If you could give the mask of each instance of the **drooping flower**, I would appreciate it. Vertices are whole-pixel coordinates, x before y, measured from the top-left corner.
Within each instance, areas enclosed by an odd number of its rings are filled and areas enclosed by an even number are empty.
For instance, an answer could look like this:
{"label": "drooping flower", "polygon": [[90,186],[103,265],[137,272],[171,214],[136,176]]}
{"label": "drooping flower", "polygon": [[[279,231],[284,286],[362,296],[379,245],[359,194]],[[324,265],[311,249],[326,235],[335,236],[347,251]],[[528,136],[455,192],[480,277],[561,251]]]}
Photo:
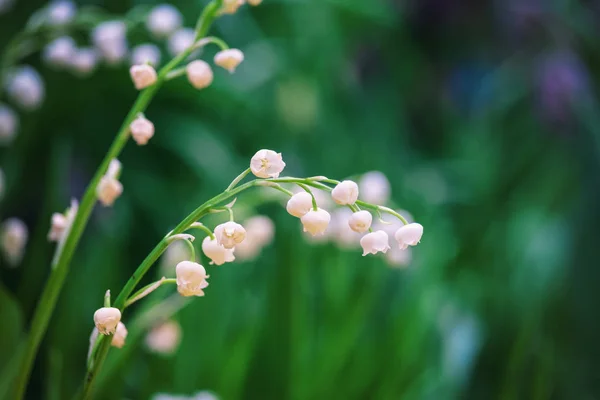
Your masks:
{"label": "drooping flower", "polygon": [[361,210],[352,214],[349,219],[348,224],[354,232],[362,233],[368,231],[371,225],[372,221],[372,217],[371,213],[365,210]]}
{"label": "drooping flower", "polygon": [[96,194],[99,201],[105,206],[111,206],[114,202],[123,192],[123,186],[118,180],[121,168],[121,164],[117,159],[113,159],[110,163],[106,174],[101,179],[96,189]]}
{"label": "drooping flower", "polygon": [[160,38],[167,37],[181,27],[183,18],[178,9],[172,5],[168,4],[161,4],[154,7],[148,16],[146,22],[146,26],[149,32],[152,33],[155,37]]}
{"label": "drooping flower", "polygon": [[329,239],[336,243],[341,248],[350,249],[361,246],[359,244],[361,236],[360,234],[352,230],[349,225],[349,221],[352,215],[352,211],[347,208],[337,208],[331,214],[331,221],[328,228]]}
{"label": "drooping flower", "polygon": [[128,334],[128,331],[123,323],[119,321],[118,325],[117,326],[111,342],[111,345],[118,348],[122,348],[125,344],[126,338]]}
{"label": "drooping flower", "polygon": [[225,263],[235,261],[234,249],[228,249],[218,243],[216,239],[212,239],[208,236],[202,241],[202,249],[205,255],[211,259],[213,264],[217,265],[221,265]]}
{"label": "drooping flower", "polygon": [[134,47],[131,53],[131,65],[138,65],[149,64],[155,67],[160,64],[161,56],[161,51],[156,45],[148,43],[144,43]]}
{"label": "drooping flower", "polygon": [[227,249],[231,249],[244,240],[246,236],[246,232],[245,228],[241,225],[233,221],[229,221],[219,225],[214,229],[214,233],[217,243],[221,245]]}
{"label": "drooping flower", "polygon": [[58,213],[54,213],[51,218],[51,227],[47,237],[49,241],[61,242],[69,232],[78,210],[78,203],[74,198],[71,202],[71,206],[68,208],[64,214]]}
{"label": "drooping flower", "polygon": [[244,224],[247,234],[246,239],[235,247],[235,252],[237,257],[242,260],[248,260],[257,256],[264,246],[268,245],[273,239],[275,229],[273,222],[269,217],[259,215],[250,218],[244,222]]}
{"label": "drooping flower", "polygon": [[72,21],[76,14],[76,5],[72,1],[68,0],[58,0],[51,2],[46,11],[47,23],[53,26],[62,26],[67,24]]}
{"label": "drooping flower", "polygon": [[380,252],[386,253],[390,248],[387,233],[381,230],[370,233],[367,234],[361,238],[360,243],[363,249],[363,256],[370,254],[376,254]]}
{"label": "drooping flower", "polygon": [[118,308],[110,307],[103,307],[94,312],[94,322],[96,327],[101,334],[106,335],[114,334],[120,321],[121,317],[121,313]]}
{"label": "drooping flower", "polygon": [[186,67],[186,72],[188,80],[194,88],[198,89],[202,89],[208,87],[212,83],[213,79],[213,73],[211,68],[209,64],[202,60],[196,60],[189,63]]}
{"label": "drooping flower", "polygon": [[243,52],[238,49],[227,49],[219,52],[215,55],[214,60],[215,64],[227,70],[231,73],[235,72],[235,70],[240,63],[244,60],[244,56]]}
{"label": "drooping flower", "polygon": [[256,176],[262,178],[278,178],[280,173],[282,172],[286,164],[282,159],[282,155],[271,150],[263,149],[257,152],[251,159],[250,166],[252,173]]}
{"label": "drooping flower", "polygon": [[181,295],[186,297],[191,296],[204,296],[203,289],[209,285],[206,280],[209,276],[207,275],[204,267],[197,263],[189,261],[181,261],[176,267],[176,278],[178,291]]}
{"label": "drooping flower", "polygon": [[146,145],[153,136],[155,132],[154,124],[142,115],[139,115],[130,125],[130,131],[133,138],[138,145]]}
{"label": "drooping flower", "polygon": [[137,65],[131,66],[130,70],[130,74],[135,87],[139,90],[146,88],[156,83],[157,79],[157,75],[156,71],[152,66],[147,64]]}
{"label": "drooping flower", "polygon": [[301,217],[301,221],[305,232],[309,232],[313,236],[319,235],[323,235],[327,229],[331,218],[330,214],[326,211],[322,209],[318,208],[317,210],[312,210],[308,211],[305,215]]}
{"label": "drooping flower", "polygon": [[1,238],[2,250],[10,266],[15,266],[21,262],[24,253],[24,250],[28,240],[28,230],[26,225],[20,219],[14,218],[8,218],[2,225],[2,233]]}
{"label": "drooping flower", "polygon": [[346,180],[341,182],[332,190],[331,194],[333,199],[337,204],[342,205],[352,205],[358,200],[359,190],[358,186],[354,181]]}
{"label": "drooping flower", "polygon": [[73,61],[73,58],[77,50],[75,41],[70,36],[62,36],[55,39],[47,45],[44,49],[42,57],[46,63],[53,67],[66,67],[71,65]]}
{"label": "drooping flower", "polygon": [[175,321],[169,321],[154,327],[146,336],[145,341],[147,348],[154,352],[161,354],[172,354],[177,348],[180,342],[181,336],[181,326]]}
{"label": "drooping flower", "polygon": [[303,191],[295,194],[288,200],[286,207],[287,212],[293,216],[300,218],[310,211],[313,207],[312,197],[307,191]]}
{"label": "drooping flower", "polygon": [[167,46],[170,54],[173,56],[176,56],[182,53],[187,49],[194,44],[194,40],[196,34],[194,30],[189,28],[183,28],[176,31],[169,37]]}
{"label": "drooping flower", "polygon": [[416,246],[419,242],[423,234],[423,226],[418,223],[411,223],[401,227],[395,232],[394,236],[399,245],[400,249],[405,249],[409,246]]}

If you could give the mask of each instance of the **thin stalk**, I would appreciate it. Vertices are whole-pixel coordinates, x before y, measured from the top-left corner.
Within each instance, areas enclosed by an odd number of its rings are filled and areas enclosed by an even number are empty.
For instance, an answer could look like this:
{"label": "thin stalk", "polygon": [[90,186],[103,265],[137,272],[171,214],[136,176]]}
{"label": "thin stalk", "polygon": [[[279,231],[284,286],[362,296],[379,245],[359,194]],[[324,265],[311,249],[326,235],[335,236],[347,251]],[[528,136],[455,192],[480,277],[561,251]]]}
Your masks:
{"label": "thin stalk", "polygon": [[235,178],[230,184],[225,191],[227,192],[228,191],[232,189],[252,171],[250,170],[252,169],[248,168]]}
{"label": "thin stalk", "polygon": [[15,386],[16,390],[14,398],[18,400],[23,398],[34,360],[54,309],[69,270],[70,263],[96,202],[96,189],[102,177],[107,170],[111,160],[119,156],[129,138],[129,125],[139,113],[144,112],[171,70],[188,57],[193,49],[189,49],[173,59],[159,71],[156,83],[141,92],[124,121],[116,137],[106,155],[87,188],[81,202],[79,209],[60,255],[56,257],[51,273],[37,305],[31,325],[24,356],[20,366]]}
{"label": "thin stalk", "polygon": [[124,308],[126,308],[133,304],[139,300],[145,297],[151,293],[159,287],[165,284],[176,284],[176,279],[172,278],[168,279],[164,277],[159,280],[148,285],[147,285],[139,290],[126,301]]}

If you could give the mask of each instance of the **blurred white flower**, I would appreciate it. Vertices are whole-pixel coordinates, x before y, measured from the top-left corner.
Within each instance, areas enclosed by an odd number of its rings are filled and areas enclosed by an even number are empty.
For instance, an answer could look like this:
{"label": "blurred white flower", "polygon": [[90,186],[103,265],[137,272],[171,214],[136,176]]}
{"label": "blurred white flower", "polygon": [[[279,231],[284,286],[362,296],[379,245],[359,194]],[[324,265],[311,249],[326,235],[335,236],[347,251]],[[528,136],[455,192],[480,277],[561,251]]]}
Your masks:
{"label": "blurred white flower", "polygon": [[304,215],[301,219],[305,232],[309,232],[313,236],[319,235],[323,235],[327,229],[331,218],[330,214],[326,211],[322,209],[318,208],[317,210],[311,210]]}
{"label": "blurred white flower", "polygon": [[47,17],[47,24],[54,26],[60,26],[65,25],[71,22],[75,16],[77,11],[75,3],[69,0],[57,0],[51,2],[48,6],[46,13]]}
{"label": "blurred white flower", "polygon": [[406,225],[399,228],[394,235],[395,238],[399,245],[400,249],[404,250],[410,246],[416,246],[419,242],[423,234],[423,226],[418,223],[413,223]]}
{"label": "blurred white flower", "polygon": [[0,0],[0,15],[6,13],[11,10],[12,7],[14,3],[14,0]]}
{"label": "blurred white flower", "polygon": [[131,65],[138,65],[149,64],[156,67],[160,64],[161,56],[161,52],[159,48],[155,45],[150,43],[141,44],[133,48],[131,54]]}
{"label": "blurred white flower", "polygon": [[69,232],[78,210],[78,203],[75,199],[71,200],[71,205],[64,214],[58,213],[54,213],[51,218],[51,228],[47,236],[49,241],[54,241],[59,242],[63,240],[67,236]]}
{"label": "blurred white flower", "polygon": [[171,275],[174,273],[175,267],[178,263],[182,261],[189,260],[191,256],[190,250],[186,244],[182,241],[178,240],[170,244],[161,259],[161,270],[164,275]]}
{"label": "blurred white flower", "polygon": [[278,178],[280,174],[283,170],[286,164],[282,159],[282,154],[271,150],[263,149],[255,153],[250,162],[250,169],[255,176],[262,178]]}
{"label": "blurred white flower", "polygon": [[158,38],[167,37],[181,27],[182,23],[182,16],[178,9],[172,5],[168,4],[161,4],[154,7],[148,16],[146,24],[148,31]]}
{"label": "blurred white flower", "polygon": [[235,247],[236,256],[241,260],[248,260],[257,256],[264,246],[268,245],[273,239],[275,227],[272,221],[269,217],[259,215],[252,217],[245,221],[244,225],[247,233],[246,239]]}
{"label": "blurred white flower", "polygon": [[106,335],[114,334],[120,321],[121,317],[121,313],[118,308],[110,307],[103,307],[94,312],[94,322],[96,327],[101,334]]}
{"label": "blurred white flower", "polygon": [[229,221],[215,227],[214,233],[217,243],[221,245],[227,249],[232,249],[238,244],[244,241],[246,236],[246,232],[245,228],[241,225],[233,221]]}
{"label": "blurred white flower", "polygon": [[144,117],[145,116],[139,115],[130,125],[130,131],[133,138],[138,145],[143,145],[147,144],[149,140],[154,136],[155,130],[153,123]]}
{"label": "blurred white flower", "polygon": [[92,42],[101,56],[110,64],[116,64],[122,61],[126,58],[128,51],[128,46],[126,37],[127,27],[123,21],[114,20],[101,23],[92,31]]}
{"label": "blurred white flower", "polygon": [[6,258],[9,265],[14,267],[21,262],[28,239],[28,231],[27,227],[20,219],[14,218],[8,218],[2,225],[2,250]]}
{"label": "blurred white flower", "polygon": [[370,254],[376,254],[380,252],[386,253],[390,248],[389,243],[388,236],[385,232],[380,230],[367,234],[361,238],[360,243],[363,249],[363,256]]}
{"label": "blurred white flower", "polygon": [[96,67],[98,60],[98,56],[96,52],[93,48],[80,48],[75,50],[71,60],[71,68],[74,73],[80,76],[86,76],[90,74]]}
{"label": "blurred white flower", "polygon": [[352,211],[347,208],[338,208],[332,212],[330,227],[328,228],[332,240],[339,246],[343,248],[354,248],[359,246],[359,241],[361,237],[358,233],[352,230],[349,225],[349,221],[352,216]]}
{"label": "blurred white flower", "polygon": [[389,266],[394,267],[406,267],[411,263],[412,259],[412,252],[410,248],[404,250],[394,245],[385,255],[386,261]]}
{"label": "blurred white flower", "polygon": [[227,70],[231,73],[235,72],[235,70],[240,63],[244,60],[244,56],[243,52],[238,49],[227,49],[219,52],[215,55],[214,60],[215,64]]}
{"label": "blurred white flower", "polygon": [[169,321],[154,327],[146,336],[145,343],[148,349],[156,353],[163,354],[172,354],[177,348],[181,339],[181,327],[176,321]]}
{"label": "blurred white flower", "polygon": [[53,40],[53,41],[46,45],[43,52],[42,57],[47,64],[53,67],[66,67],[72,64],[73,58],[77,50],[75,41],[70,36],[62,36]]}
{"label": "blurred white flower", "polygon": [[371,213],[365,210],[361,210],[352,214],[349,219],[348,222],[349,227],[355,232],[362,233],[368,231],[371,225],[372,221],[372,217]]}
{"label": "blurred white flower", "polygon": [[313,207],[312,197],[307,191],[303,191],[293,195],[288,201],[286,207],[287,212],[293,216],[300,218],[310,211]]}
{"label": "blurred white flower", "polygon": [[191,85],[197,89],[202,89],[208,87],[212,83],[213,79],[213,73],[211,68],[209,64],[202,60],[196,60],[189,63],[186,67],[186,72],[188,80],[191,84]]}
{"label": "blurred white flower", "polygon": [[211,264],[220,265],[225,263],[235,261],[234,249],[226,249],[225,247],[218,243],[216,239],[212,239],[208,236],[202,241],[202,249],[205,255],[211,259]]}
{"label": "blurred white flower", "polygon": [[331,193],[332,199],[339,205],[351,205],[355,203],[358,199],[359,191],[358,185],[354,182],[349,180],[344,180],[334,187]]}
{"label": "blurred white flower", "polygon": [[154,68],[150,65],[146,64],[136,65],[130,67],[130,75],[136,89],[141,90],[154,84],[157,80],[157,74]]}
{"label": "blurred white flower", "polygon": [[195,36],[196,34],[194,30],[189,28],[181,28],[176,31],[169,37],[167,46],[170,54],[173,56],[176,56],[182,53],[187,49],[194,44]]}
{"label": "blurred white flower", "polygon": [[361,195],[361,197],[365,202],[380,205],[384,205],[389,201],[390,195],[390,184],[386,176],[381,172],[377,171],[374,171],[363,174],[358,183]]}
{"label": "blurred white flower", "polygon": [[7,85],[6,89],[9,96],[15,104],[26,110],[36,110],[41,104],[45,95],[45,91],[44,84],[41,77],[35,69],[29,66],[22,66],[8,74],[7,81]]}
{"label": "blurred white flower", "polygon": [[125,344],[126,338],[128,334],[128,332],[125,326],[122,322],[119,322],[116,329],[115,333],[112,338],[111,345],[118,348],[122,348]]}
{"label": "blurred white flower", "polygon": [[101,179],[96,189],[97,199],[105,206],[111,206],[118,197],[123,193],[123,185],[117,180],[121,169],[121,165],[119,161],[113,158],[110,163],[106,174]]}
{"label": "blurred white flower", "polygon": [[191,296],[204,296],[203,289],[209,285],[206,280],[209,276],[207,275],[204,267],[197,263],[189,261],[181,261],[176,267],[176,273],[177,287],[178,291],[181,295],[186,297]]}
{"label": "blurred white flower", "polygon": [[8,106],[0,103],[0,145],[5,145],[11,143],[17,133],[19,122],[17,114]]}

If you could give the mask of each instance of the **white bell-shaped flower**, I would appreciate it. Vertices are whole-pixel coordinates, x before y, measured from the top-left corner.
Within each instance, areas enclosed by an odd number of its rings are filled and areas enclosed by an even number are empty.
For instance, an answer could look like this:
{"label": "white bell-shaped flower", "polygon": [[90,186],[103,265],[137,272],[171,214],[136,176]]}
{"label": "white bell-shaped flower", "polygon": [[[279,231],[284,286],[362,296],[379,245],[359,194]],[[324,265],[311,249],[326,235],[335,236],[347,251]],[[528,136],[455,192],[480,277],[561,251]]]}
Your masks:
{"label": "white bell-shaped flower", "polygon": [[118,308],[110,307],[103,307],[94,312],[94,322],[96,327],[101,334],[106,335],[114,334],[120,321],[121,317],[121,313]]}
{"label": "white bell-shaped flower", "polygon": [[176,279],[178,291],[181,295],[186,297],[191,296],[204,296],[203,289],[207,287],[209,283],[205,280],[210,276],[207,275],[204,267],[197,263],[189,261],[181,261],[176,267]]}
{"label": "white bell-shaped flower", "polygon": [[47,45],[44,49],[42,56],[45,62],[52,67],[65,67],[71,65],[72,61],[77,49],[75,41],[70,36],[62,36],[55,39]]}
{"label": "white bell-shaped flower", "polygon": [[330,214],[326,211],[322,209],[318,208],[317,210],[312,210],[308,211],[305,215],[301,217],[301,221],[305,232],[309,232],[313,236],[319,235],[323,235],[327,229],[331,218]]}
{"label": "white bell-shaped flower", "polygon": [[288,200],[286,207],[287,212],[293,216],[300,218],[310,211],[313,207],[312,196],[307,192],[303,191],[295,194]]}
{"label": "white bell-shaped flower", "polygon": [[93,72],[97,65],[98,61],[98,55],[93,48],[80,48],[75,51],[72,58],[70,66],[72,71],[77,75],[82,76],[86,76]]}
{"label": "white bell-shaped flower", "polygon": [[218,243],[216,239],[212,239],[208,236],[202,241],[202,249],[205,255],[211,259],[211,263],[217,265],[221,265],[225,263],[235,261],[234,249],[228,249]]}
{"label": "white bell-shaped flower", "polygon": [[148,16],[146,22],[146,26],[149,32],[151,32],[155,37],[160,38],[167,37],[181,27],[183,19],[181,14],[177,8],[169,4],[161,4],[154,7]]}
{"label": "white bell-shaped flower", "polygon": [[128,52],[128,46],[126,36],[127,28],[124,22],[122,21],[113,20],[104,22],[95,27],[92,33],[92,42],[99,53],[108,63],[113,65],[119,63],[124,60]]}
{"label": "white bell-shaped flower", "polygon": [[122,348],[125,344],[126,338],[128,334],[128,331],[123,323],[119,321],[111,342],[111,345],[118,348]]}
{"label": "white bell-shaped flower", "polygon": [[123,186],[117,179],[107,176],[103,176],[98,184],[96,192],[98,200],[105,206],[112,206],[117,198],[122,194],[123,190]]}
{"label": "white bell-shaped flower", "polygon": [[262,178],[278,178],[285,167],[285,163],[282,159],[282,154],[271,150],[263,149],[257,152],[252,158],[250,164],[250,169],[255,176]]}
{"label": "white bell-shaped flower", "polygon": [[29,234],[27,226],[20,219],[14,218],[8,218],[2,225],[1,240],[2,250],[10,266],[15,266],[20,263],[23,257],[26,244],[27,244]]}
{"label": "white bell-shaped flower", "polygon": [[358,185],[354,182],[349,180],[344,180],[337,185],[331,192],[332,198],[337,204],[342,205],[351,205],[355,203],[358,199],[359,191]]}
{"label": "white bell-shaped flower", "polygon": [[368,231],[371,226],[372,222],[372,217],[371,213],[365,210],[361,210],[352,214],[349,219],[348,224],[354,232],[362,233]]}
{"label": "white bell-shaped flower", "polygon": [[401,227],[395,232],[394,236],[399,245],[400,249],[405,249],[409,246],[416,246],[419,242],[423,234],[423,226],[418,223],[411,223]]}
{"label": "white bell-shaped flower", "polygon": [[69,0],[56,0],[51,2],[46,11],[47,23],[52,26],[62,26],[67,24],[71,22],[76,14],[76,6],[74,2]]}
{"label": "white bell-shaped flower", "polygon": [[196,60],[189,63],[186,67],[186,72],[188,80],[194,88],[198,89],[202,89],[208,87],[212,83],[213,79],[213,72],[209,64],[202,60]]}
{"label": "white bell-shaped flower", "polygon": [[196,34],[194,30],[189,28],[183,28],[176,31],[169,37],[167,45],[169,52],[172,56],[176,56],[182,53],[187,49],[194,44]]}
{"label": "white bell-shaped flower", "polygon": [[263,247],[269,244],[273,240],[275,228],[273,222],[269,217],[259,215],[250,218],[245,221],[244,225],[247,232],[246,239],[235,247],[236,256],[242,260],[248,260],[254,258],[259,254]]}
{"label": "white bell-shaped flower", "polygon": [[245,228],[241,225],[233,221],[229,221],[219,225],[214,229],[214,233],[217,243],[221,245],[227,249],[231,249],[235,247],[239,243],[243,242],[246,236],[246,232]]}
{"label": "white bell-shaped flower", "polygon": [[172,354],[177,348],[180,342],[181,336],[181,327],[176,321],[168,321],[153,328],[147,335],[145,339],[145,343],[148,349],[156,353],[163,354]]}
{"label": "white bell-shaped flower", "polygon": [[360,189],[361,197],[365,202],[381,205],[385,205],[389,199],[391,190],[390,188],[390,184],[386,176],[382,172],[376,171],[373,171],[363,174],[358,183]]}
{"label": "white bell-shaped flower", "polygon": [[6,81],[7,83],[6,89],[9,96],[13,102],[23,109],[30,111],[37,109],[43,101],[45,96],[45,89],[43,81],[38,72],[33,68],[29,66],[24,66],[18,68],[7,75]]}
{"label": "white bell-shaped flower", "polygon": [[136,89],[140,90],[148,87],[156,83],[157,79],[157,75],[156,71],[152,66],[147,64],[141,65],[135,65],[130,68],[130,75]]}
{"label": "white bell-shaped flower", "polygon": [[146,145],[153,136],[155,132],[155,128],[153,123],[144,117],[145,116],[139,115],[130,125],[130,131],[133,138],[138,145]]}
{"label": "white bell-shaped flower", "polygon": [[4,104],[0,104],[0,144],[4,145],[9,144],[13,140],[17,133],[19,122],[18,116],[13,110],[13,109]]}
{"label": "white bell-shaped flower", "polygon": [[244,59],[244,53],[238,49],[227,49],[219,52],[215,55],[214,60],[215,64],[227,70],[231,73],[235,72],[235,70]]}
{"label": "white bell-shaped flower", "polygon": [[160,64],[161,57],[161,53],[160,49],[155,45],[150,43],[146,43],[133,47],[131,54],[131,65],[138,65],[149,64],[155,67]]}
{"label": "white bell-shaped flower", "polygon": [[375,254],[379,252],[386,253],[390,249],[388,237],[387,233],[381,230],[370,233],[367,234],[361,238],[360,243],[363,249],[363,256],[370,254]]}

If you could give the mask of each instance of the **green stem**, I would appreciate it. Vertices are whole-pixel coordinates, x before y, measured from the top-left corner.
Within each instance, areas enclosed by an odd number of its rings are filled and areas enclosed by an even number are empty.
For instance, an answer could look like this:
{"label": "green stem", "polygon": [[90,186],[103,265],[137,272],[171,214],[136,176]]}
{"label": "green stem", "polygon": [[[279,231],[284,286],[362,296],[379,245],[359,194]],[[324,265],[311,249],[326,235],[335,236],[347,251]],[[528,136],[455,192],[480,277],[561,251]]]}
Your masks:
{"label": "green stem", "polygon": [[133,304],[139,300],[145,297],[151,293],[159,287],[165,284],[176,284],[176,279],[172,278],[167,279],[163,277],[160,280],[147,285],[139,290],[126,301],[124,308],[126,308]]}
{"label": "green stem", "polygon": [[104,297],[104,307],[111,307],[111,301],[110,290],[107,290]]}
{"label": "green stem", "polygon": [[318,207],[315,196],[314,195],[308,186],[304,185],[305,184],[298,183],[299,188],[300,187],[308,193],[309,193],[312,199],[313,210],[316,211],[318,210]]}
{"label": "green stem", "polygon": [[203,231],[213,240],[215,239],[213,232],[207,227],[201,223],[199,222],[193,222],[188,229],[199,229]]}
{"label": "green stem", "polygon": [[250,170],[252,169],[248,168],[235,178],[230,184],[225,191],[227,192],[228,191],[232,189],[252,171]]}
{"label": "green stem", "polygon": [[188,49],[173,59],[160,70],[156,83],[141,92],[122,125],[119,132],[87,188],[81,202],[79,209],[60,255],[56,257],[50,276],[40,298],[31,324],[30,333],[27,339],[25,354],[19,369],[19,373],[16,382],[15,400],[23,399],[27,382],[41,341],[47,329],[49,321],[68,273],[71,260],[88,221],[96,201],[96,189],[101,178],[107,170],[111,160],[118,157],[128,140],[129,136],[129,125],[140,112],[144,112],[171,70],[179,64],[191,53],[192,49]]}
{"label": "green stem", "polygon": [[227,43],[223,40],[217,37],[213,36],[209,37],[207,37],[202,39],[195,43],[194,48],[195,49],[199,49],[197,48],[203,47],[211,43],[215,44],[220,47],[221,50],[225,50],[229,49],[229,47]]}

